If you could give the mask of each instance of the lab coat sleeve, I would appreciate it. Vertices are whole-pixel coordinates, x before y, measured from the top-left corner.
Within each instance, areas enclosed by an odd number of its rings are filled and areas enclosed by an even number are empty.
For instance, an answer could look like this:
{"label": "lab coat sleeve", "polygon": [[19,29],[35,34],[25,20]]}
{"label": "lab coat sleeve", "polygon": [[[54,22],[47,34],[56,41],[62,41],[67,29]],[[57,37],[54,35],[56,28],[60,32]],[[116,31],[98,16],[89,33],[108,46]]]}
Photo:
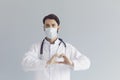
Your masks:
{"label": "lab coat sleeve", "polygon": [[76,48],[71,45],[71,59],[73,63],[74,66],[71,68],[75,71],[81,70],[85,70],[89,69],[91,63],[88,57],[82,54],[76,49],[74,49]]}
{"label": "lab coat sleeve", "polygon": [[26,53],[25,54],[22,61],[22,66],[25,72],[26,71],[36,71],[45,69],[45,67],[46,61],[44,60],[40,60],[38,56],[40,48],[40,45],[36,44],[32,45],[32,46],[28,52]]}

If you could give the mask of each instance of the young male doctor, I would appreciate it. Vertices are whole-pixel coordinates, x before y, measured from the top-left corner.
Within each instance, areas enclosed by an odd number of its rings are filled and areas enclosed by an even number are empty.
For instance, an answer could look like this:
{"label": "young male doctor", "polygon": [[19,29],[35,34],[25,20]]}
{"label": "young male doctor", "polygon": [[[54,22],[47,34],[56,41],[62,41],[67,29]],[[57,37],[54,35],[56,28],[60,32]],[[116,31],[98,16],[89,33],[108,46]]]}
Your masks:
{"label": "young male doctor", "polygon": [[74,47],[70,44],[65,42],[61,39],[58,37],[58,33],[60,28],[60,22],[58,17],[54,14],[50,14],[46,16],[43,19],[44,29],[44,33],[45,31],[46,37],[39,43],[33,44],[33,45],[30,50],[27,53],[26,52],[22,61],[22,65],[25,71],[35,71],[36,73],[36,80],[70,80],[70,71],[72,70],[76,71],[81,70],[85,70],[89,69],[90,65],[90,60],[86,56],[82,54]]}

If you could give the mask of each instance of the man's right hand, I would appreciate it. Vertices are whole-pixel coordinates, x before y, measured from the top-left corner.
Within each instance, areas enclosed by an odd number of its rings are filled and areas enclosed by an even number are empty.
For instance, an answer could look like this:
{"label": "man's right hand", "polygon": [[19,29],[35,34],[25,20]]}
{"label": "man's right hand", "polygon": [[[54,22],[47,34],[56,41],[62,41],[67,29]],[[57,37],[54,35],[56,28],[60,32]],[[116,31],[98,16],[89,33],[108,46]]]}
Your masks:
{"label": "man's right hand", "polygon": [[51,64],[57,64],[59,62],[56,61],[56,57],[60,56],[56,53],[57,54],[55,54],[47,61],[46,66],[46,67]]}

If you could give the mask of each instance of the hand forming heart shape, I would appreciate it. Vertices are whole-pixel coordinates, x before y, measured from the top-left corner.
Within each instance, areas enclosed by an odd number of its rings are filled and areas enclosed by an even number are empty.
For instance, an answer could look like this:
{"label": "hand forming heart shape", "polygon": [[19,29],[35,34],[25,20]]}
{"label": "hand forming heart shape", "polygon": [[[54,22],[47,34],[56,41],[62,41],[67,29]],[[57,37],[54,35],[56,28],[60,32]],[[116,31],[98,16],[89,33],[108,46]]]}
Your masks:
{"label": "hand forming heart shape", "polygon": [[50,60],[47,61],[47,65],[52,64],[64,64],[73,66],[73,64],[71,60],[67,58],[68,57],[64,54],[57,54],[53,55],[50,59]]}

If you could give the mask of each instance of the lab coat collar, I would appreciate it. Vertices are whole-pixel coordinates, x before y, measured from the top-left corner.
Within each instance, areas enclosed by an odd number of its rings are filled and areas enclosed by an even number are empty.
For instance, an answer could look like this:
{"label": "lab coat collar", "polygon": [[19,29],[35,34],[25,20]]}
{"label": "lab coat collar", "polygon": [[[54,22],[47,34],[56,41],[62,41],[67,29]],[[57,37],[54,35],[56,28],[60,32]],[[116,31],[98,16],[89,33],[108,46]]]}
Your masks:
{"label": "lab coat collar", "polygon": [[45,42],[44,40],[45,44],[51,44],[49,45],[59,44],[60,42],[61,41],[57,38],[53,44],[52,44],[47,40],[46,39],[45,37]]}

